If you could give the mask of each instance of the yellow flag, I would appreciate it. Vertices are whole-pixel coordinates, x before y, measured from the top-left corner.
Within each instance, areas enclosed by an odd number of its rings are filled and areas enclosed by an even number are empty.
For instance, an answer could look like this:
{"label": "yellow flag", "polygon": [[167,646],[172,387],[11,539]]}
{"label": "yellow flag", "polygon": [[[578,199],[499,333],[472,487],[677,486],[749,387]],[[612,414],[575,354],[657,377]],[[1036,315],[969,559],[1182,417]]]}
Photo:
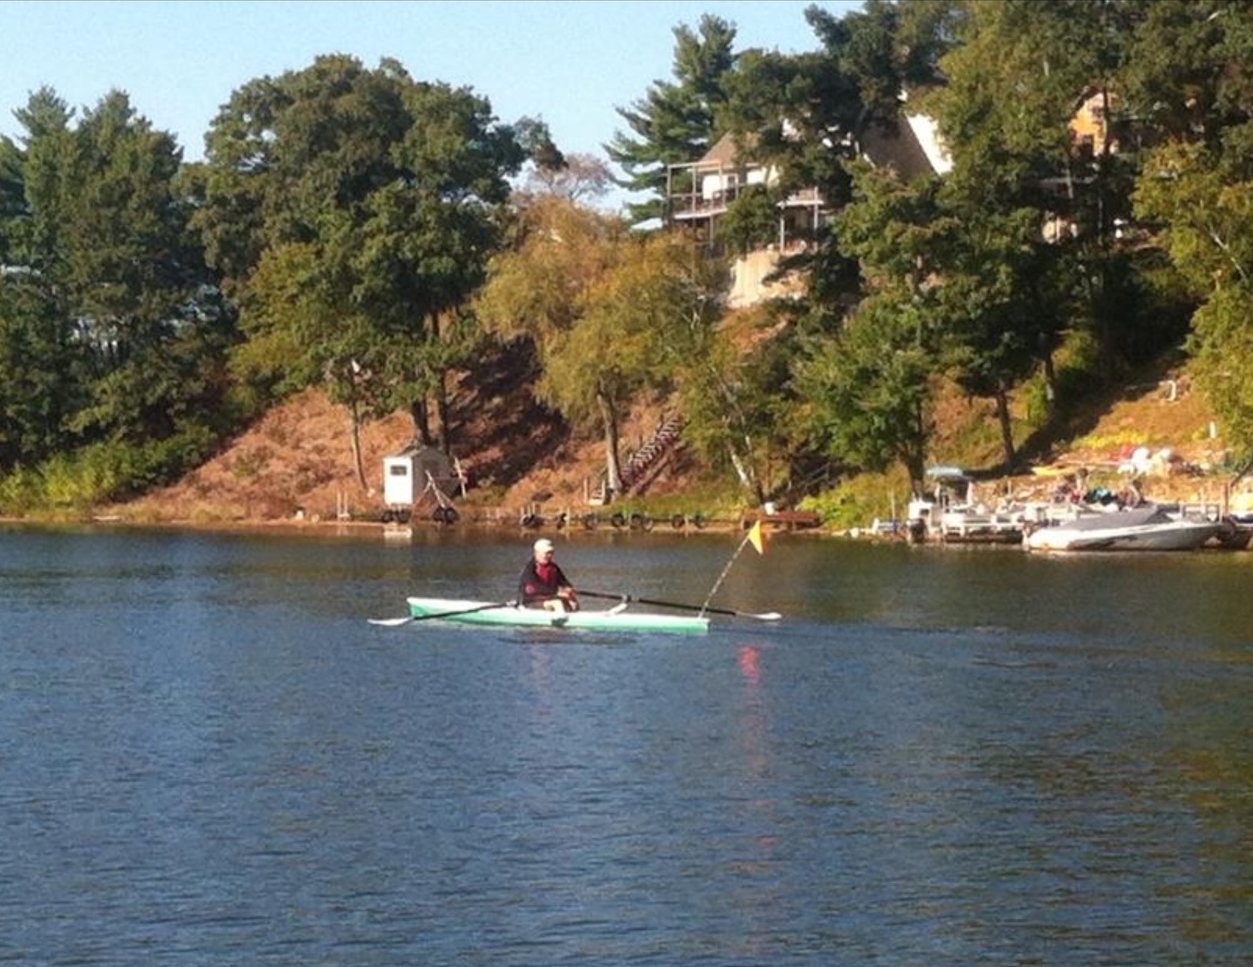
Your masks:
{"label": "yellow flag", "polygon": [[752,544],[758,553],[764,555],[765,547],[765,541],[760,520],[757,520],[750,530],[747,538]]}

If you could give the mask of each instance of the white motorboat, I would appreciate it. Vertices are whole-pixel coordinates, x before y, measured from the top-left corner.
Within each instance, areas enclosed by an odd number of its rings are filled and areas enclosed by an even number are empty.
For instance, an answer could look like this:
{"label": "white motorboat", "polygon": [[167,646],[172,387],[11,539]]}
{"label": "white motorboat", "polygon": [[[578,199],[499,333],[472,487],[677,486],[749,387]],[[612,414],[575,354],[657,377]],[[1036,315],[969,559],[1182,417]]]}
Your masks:
{"label": "white motorboat", "polygon": [[1041,527],[1026,535],[1024,543],[1028,550],[1061,551],[1197,550],[1224,532],[1224,522],[1173,515],[1162,506],[1151,504],[1135,508],[1087,513],[1061,523]]}

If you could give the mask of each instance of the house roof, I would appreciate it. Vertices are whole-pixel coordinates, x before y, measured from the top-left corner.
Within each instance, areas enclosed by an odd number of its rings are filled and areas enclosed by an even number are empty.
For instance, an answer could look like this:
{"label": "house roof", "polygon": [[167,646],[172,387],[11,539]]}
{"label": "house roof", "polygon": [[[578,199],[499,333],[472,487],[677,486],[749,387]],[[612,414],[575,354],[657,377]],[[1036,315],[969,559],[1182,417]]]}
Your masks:
{"label": "house roof", "polygon": [[947,171],[948,163],[941,149],[929,142],[934,141],[925,120],[912,117],[902,117],[894,130],[886,125],[874,124],[864,133],[861,142],[862,154],[877,167],[892,167],[905,181],[921,175]]}
{"label": "house roof", "polygon": [[[906,181],[922,174],[931,174],[947,171],[949,163],[943,148],[937,143],[930,120],[919,116],[903,116],[894,129],[884,124],[874,124],[862,135],[861,146],[863,155],[877,167],[893,167]],[[737,166],[738,147],[733,136],[729,133],[719,138],[693,166],[697,169],[721,169]]]}
{"label": "house roof", "polygon": [[737,161],[738,148],[732,135],[728,133],[719,138],[696,163],[696,168],[716,168],[734,166]]}

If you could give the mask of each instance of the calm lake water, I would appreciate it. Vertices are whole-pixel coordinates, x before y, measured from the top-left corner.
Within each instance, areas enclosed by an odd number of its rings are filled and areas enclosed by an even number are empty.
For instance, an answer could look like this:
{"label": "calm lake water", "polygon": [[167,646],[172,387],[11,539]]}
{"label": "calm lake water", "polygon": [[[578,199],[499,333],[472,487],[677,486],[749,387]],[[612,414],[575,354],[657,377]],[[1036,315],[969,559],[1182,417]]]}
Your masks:
{"label": "calm lake water", "polygon": [[[508,599],[533,534],[452,529],[387,543],[376,532],[257,534],[3,527],[0,544],[0,962],[27,965],[490,965],[494,967],[657,965],[881,965],[885,967],[1239,965],[1253,963],[1253,553],[1058,557],[1001,548],[923,548],[780,536],[760,558],[750,548],[736,558],[713,603],[743,611],[783,611],[782,623],[720,618],[707,636],[581,635],[416,624],[382,629],[366,619],[403,616],[406,593]],[[558,536],[558,559],[582,587],[700,604],[732,557],[739,535],[594,533]]]}

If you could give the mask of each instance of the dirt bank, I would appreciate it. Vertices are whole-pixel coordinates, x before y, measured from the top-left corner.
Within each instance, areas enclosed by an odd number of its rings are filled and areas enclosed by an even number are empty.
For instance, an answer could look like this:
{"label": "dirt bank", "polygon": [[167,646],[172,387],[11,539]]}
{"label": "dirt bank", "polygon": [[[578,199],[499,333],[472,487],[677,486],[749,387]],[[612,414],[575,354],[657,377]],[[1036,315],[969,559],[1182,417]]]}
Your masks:
{"label": "dirt bank", "polygon": [[[129,522],[223,525],[263,525],[374,521],[377,527],[382,508],[382,458],[399,451],[413,436],[412,422],[403,413],[365,424],[359,431],[366,484],[359,482],[352,454],[349,412],[312,389],[277,407],[212,460],[176,484],[129,503],[101,509],[100,515]],[[1068,434],[1032,472],[989,482],[999,494],[1026,500],[1047,499],[1063,476],[1087,469],[1090,484],[1119,486],[1132,459],[1148,458],[1142,476],[1145,495],[1158,500],[1218,501],[1229,478],[1220,469],[1229,461],[1208,407],[1180,370],[1169,370],[1115,393],[1088,416],[1074,421]],[[476,486],[456,502],[465,522],[517,524],[530,510],[552,518],[561,512],[609,514],[606,509],[589,507],[585,499],[603,467],[603,445],[598,438],[576,436],[516,387],[526,383],[514,372],[495,385],[463,388],[454,407],[456,454]],[[658,409],[637,413],[623,428],[623,449],[638,447],[658,423]],[[992,418],[984,403],[967,400],[954,403],[946,418],[954,427]],[[691,481],[681,466],[658,482],[651,494],[682,493]],[[1247,504],[1253,500],[1241,487],[1234,496]],[[935,452],[943,455],[948,444],[942,435]]]}

